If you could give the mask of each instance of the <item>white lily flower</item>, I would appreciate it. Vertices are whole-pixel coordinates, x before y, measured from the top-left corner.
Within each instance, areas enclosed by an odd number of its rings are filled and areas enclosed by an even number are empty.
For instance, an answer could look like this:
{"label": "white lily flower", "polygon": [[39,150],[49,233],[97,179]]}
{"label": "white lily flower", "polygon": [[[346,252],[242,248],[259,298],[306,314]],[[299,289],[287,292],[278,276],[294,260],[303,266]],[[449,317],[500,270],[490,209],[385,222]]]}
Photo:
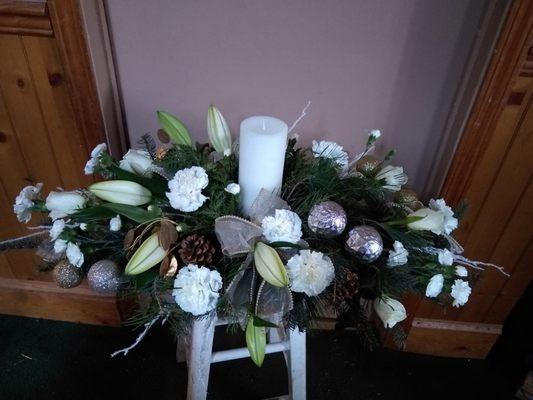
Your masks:
{"label": "white lily flower", "polygon": [[254,255],[254,261],[256,269],[260,276],[266,281],[276,287],[283,287],[288,286],[289,282],[288,274],[286,268],[276,250],[269,246],[261,242],[258,242],[255,248]]}
{"label": "white lily flower", "polygon": [[87,199],[81,194],[75,191],[65,191],[61,192],[51,191],[46,199],[45,206],[50,211],[49,215],[52,220],[58,219],[74,213],[84,207]]}
{"label": "white lily flower", "polygon": [[390,328],[394,327],[397,323],[402,321],[406,319],[407,315],[406,310],[402,303],[398,301],[387,296],[385,296],[381,299],[377,298],[374,302],[374,309],[386,328]]}
{"label": "white lily flower", "polygon": [[65,227],[66,223],[63,219],[58,219],[53,222],[52,228],[51,226],[49,233],[50,237],[51,241],[55,241],[63,231]]}
{"label": "white lily flower", "polygon": [[119,167],[124,170],[133,173],[137,175],[152,178],[152,171],[153,161],[150,155],[147,151],[143,150],[138,150],[130,149],[123,157],[119,163]]}
{"label": "white lily flower", "polygon": [[408,215],[408,217],[421,217],[421,219],[411,222],[407,224],[408,228],[412,230],[427,230],[439,235],[441,235],[444,231],[444,218],[442,214],[436,211],[432,210],[428,208],[423,208],[413,212]]}
{"label": "white lily flower", "polygon": [[433,298],[437,297],[441,292],[443,288],[444,280],[444,278],[442,274],[436,274],[430,279],[426,288],[426,292],[425,293],[426,297]]}

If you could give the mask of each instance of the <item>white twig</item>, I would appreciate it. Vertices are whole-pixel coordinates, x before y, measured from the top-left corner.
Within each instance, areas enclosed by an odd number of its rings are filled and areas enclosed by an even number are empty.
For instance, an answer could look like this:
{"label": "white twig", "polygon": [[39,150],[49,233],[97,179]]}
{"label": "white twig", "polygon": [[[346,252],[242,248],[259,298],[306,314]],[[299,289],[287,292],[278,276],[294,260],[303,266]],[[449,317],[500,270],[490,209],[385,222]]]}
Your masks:
{"label": "white twig", "polygon": [[[127,355],[129,351],[136,347],[142,340],[146,335],[151,328],[164,314],[165,313],[160,313],[150,321],[145,324],[145,328],[137,337],[134,343],[130,346],[126,348],[117,351],[111,354],[112,358],[120,354],[121,352],[125,356]],[[163,323],[165,322],[168,317],[169,316],[165,316]]]}
{"label": "white twig", "polygon": [[291,126],[288,131],[288,134],[292,133],[291,132],[296,126],[307,114],[307,110],[311,104],[311,101],[308,101],[306,105],[302,111],[299,117],[295,120]]}
{"label": "white twig", "polygon": [[[459,254],[453,253],[453,257],[454,261],[460,264],[468,266],[474,269],[481,270],[485,270],[484,266],[485,267],[491,267],[495,269],[507,277],[511,277],[509,273],[505,272],[504,268],[495,264],[478,261],[471,260]],[[438,254],[441,249],[439,249],[432,247],[425,247],[419,250],[426,253],[435,255]]]}

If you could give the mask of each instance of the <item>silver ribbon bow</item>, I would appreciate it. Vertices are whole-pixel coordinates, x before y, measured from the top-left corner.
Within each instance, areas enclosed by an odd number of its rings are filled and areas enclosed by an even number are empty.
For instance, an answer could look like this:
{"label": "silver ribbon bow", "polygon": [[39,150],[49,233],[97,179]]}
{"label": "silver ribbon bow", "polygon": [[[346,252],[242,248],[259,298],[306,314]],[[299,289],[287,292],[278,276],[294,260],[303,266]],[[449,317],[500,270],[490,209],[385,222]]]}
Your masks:
{"label": "silver ribbon bow", "polygon": [[[237,273],[227,288],[225,296],[233,309],[241,326],[245,326],[249,308],[255,291],[257,276],[255,268],[250,268],[253,258],[252,252],[256,244],[262,236],[261,221],[267,216],[274,215],[276,209],[289,209],[288,204],[278,196],[262,188],[250,210],[250,220],[231,215],[219,217],[215,221],[215,233],[220,244],[224,255],[231,257],[247,255]],[[292,295],[288,287],[279,288],[262,281],[258,289],[255,308],[255,313],[261,317],[269,317],[279,314],[283,315],[292,309],[293,304]]]}

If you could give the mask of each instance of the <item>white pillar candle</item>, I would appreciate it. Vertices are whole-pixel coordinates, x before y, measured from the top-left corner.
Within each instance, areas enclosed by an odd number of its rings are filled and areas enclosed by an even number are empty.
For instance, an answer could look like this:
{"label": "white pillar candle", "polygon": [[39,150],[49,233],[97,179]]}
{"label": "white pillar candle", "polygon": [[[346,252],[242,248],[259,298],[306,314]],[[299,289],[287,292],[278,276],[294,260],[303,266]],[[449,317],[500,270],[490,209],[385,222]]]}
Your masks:
{"label": "white pillar candle", "polygon": [[242,121],[240,127],[239,156],[239,183],[241,190],[241,211],[247,216],[253,203],[262,188],[274,193],[279,193],[282,183],[288,128],[287,124],[276,118],[265,116],[253,116]]}

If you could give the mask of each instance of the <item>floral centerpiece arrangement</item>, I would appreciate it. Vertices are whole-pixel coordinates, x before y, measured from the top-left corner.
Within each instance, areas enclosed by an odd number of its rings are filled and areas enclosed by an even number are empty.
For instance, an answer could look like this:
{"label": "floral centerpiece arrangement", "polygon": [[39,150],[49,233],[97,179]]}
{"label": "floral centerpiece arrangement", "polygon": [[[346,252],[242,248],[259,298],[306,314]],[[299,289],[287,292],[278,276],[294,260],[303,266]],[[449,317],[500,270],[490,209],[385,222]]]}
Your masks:
{"label": "floral centerpiece arrangement", "polygon": [[[329,141],[314,141],[311,148],[299,148],[296,137],[283,122],[269,117],[254,117],[242,122],[239,146],[233,143],[227,123],[217,107],[210,106],[206,123],[211,144],[194,144],[184,123],[167,112],[158,112],[160,148],[150,136],[143,137],[144,149],[128,151],[119,162],[110,157],[105,144],[95,146],[84,172],[101,176],[103,180],[83,189],[50,192],[47,196],[41,196],[42,184],[25,187],[15,201],[14,210],[19,220],[28,223],[33,212],[45,213],[49,222],[43,225],[47,237],[39,244],[38,253],[53,267],[56,284],[66,288],[78,285],[85,275],[94,291],[119,291],[120,295],[135,298],[139,306],[129,322],[149,328],[158,320],[168,324],[177,335],[182,334],[192,319],[217,311],[245,330],[252,359],[260,366],[264,357],[266,327],[280,325],[305,329],[324,313],[334,313],[340,322],[359,328],[366,338],[373,330],[366,305],[373,304],[373,311],[389,329],[407,317],[401,299],[409,291],[458,308],[465,305],[471,292],[469,268],[480,269],[482,264],[461,256],[462,248],[449,236],[458,225],[458,214],[440,198],[423,205],[414,191],[405,187],[408,179],[402,167],[391,165],[392,150],[382,160],[371,154],[381,131],[371,130],[363,153],[351,157],[340,145]],[[3,242],[3,248],[27,244],[29,237]]]}

